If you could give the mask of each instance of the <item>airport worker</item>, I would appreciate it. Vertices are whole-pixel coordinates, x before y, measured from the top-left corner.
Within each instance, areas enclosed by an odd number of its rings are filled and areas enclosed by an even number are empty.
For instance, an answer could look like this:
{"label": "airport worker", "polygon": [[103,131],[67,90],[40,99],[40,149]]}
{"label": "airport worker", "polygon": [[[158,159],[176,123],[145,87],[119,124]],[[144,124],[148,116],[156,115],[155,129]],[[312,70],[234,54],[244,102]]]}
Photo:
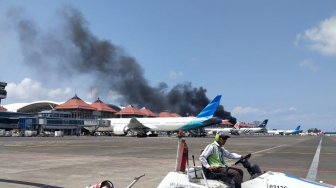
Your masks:
{"label": "airport worker", "polygon": [[[216,134],[214,142],[206,146],[199,158],[205,172],[207,178],[212,179],[221,180],[224,182],[234,184],[236,188],[240,188],[243,180],[243,171],[240,169],[232,167],[228,167],[224,160],[224,157],[231,159],[240,159],[243,157],[238,154],[230,152],[223,147],[230,136],[224,134],[224,132],[220,132]],[[228,182],[232,177],[231,181],[233,180],[234,182]]]}

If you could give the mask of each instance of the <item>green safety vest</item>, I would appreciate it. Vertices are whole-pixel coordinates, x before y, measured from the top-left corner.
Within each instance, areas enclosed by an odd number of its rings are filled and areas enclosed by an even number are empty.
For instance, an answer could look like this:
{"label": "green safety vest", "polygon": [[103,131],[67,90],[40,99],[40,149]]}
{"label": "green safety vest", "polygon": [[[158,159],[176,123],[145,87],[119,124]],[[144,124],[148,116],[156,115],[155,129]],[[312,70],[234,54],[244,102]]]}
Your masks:
{"label": "green safety vest", "polygon": [[227,166],[224,160],[223,155],[223,150],[224,149],[220,148],[221,151],[219,151],[219,149],[217,145],[213,143],[212,145],[213,147],[213,152],[207,159],[208,162],[210,166],[222,166],[227,167]]}

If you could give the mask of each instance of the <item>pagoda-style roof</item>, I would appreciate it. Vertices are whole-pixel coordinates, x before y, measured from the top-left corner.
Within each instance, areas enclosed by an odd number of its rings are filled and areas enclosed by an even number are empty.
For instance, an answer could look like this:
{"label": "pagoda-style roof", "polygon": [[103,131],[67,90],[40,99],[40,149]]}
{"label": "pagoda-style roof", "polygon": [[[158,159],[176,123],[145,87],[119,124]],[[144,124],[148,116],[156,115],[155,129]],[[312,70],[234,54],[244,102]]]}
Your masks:
{"label": "pagoda-style roof", "polygon": [[1,106],[0,107],[0,112],[7,112],[7,109]]}
{"label": "pagoda-style roof", "polygon": [[116,113],[117,111],[112,108],[103,102],[98,98],[96,101],[91,104],[91,107],[95,108],[97,111],[104,112]]}
{"label": "pagoda-style roof", "polygon": [[151,117],[157,117],[158,115],[153,112],[149,109],[145,107],[142,107],[140,110],[140,111],[144,116]]}
{"label": "pagoda-style roof", "polygon": [[182,117],[177,113],[171,113],[171,116],[174,117]]}
{"label": "pagoda-style roof", "polygon": [[257,126],[255,125],[250,123],[242,122],[237,122],[237,126],[239,127],[248,128],[254,128]]}
{"label": "pagoda-style roof", "polygon": [[115,114],[117,115],[135,115],[142,116],[144,115],[140,110],[136,108],[131,105],[128,106],[124,108],[120,111]]}
{"label": "pagoda-style roof", "polygon": [[229,120],[223,119],[225,120],[221,120],[223,121],[219,124],[222,125],[228,125],[233,126],[233,125]]}
{"label": "pagoda-style roof", "polygon": [[175,113],[165,112],[161,112],[159,115],[159,117],[181,117],[179,114]]}
{"label": "pagoda-style roof", "polygon": [[76,95],[75,96],[64,103],[59,105],[55,107],[55,110],[66,110],[73,109],[90,110],[95,111],[96,109],[92,107],[88,104],[86,103]]}

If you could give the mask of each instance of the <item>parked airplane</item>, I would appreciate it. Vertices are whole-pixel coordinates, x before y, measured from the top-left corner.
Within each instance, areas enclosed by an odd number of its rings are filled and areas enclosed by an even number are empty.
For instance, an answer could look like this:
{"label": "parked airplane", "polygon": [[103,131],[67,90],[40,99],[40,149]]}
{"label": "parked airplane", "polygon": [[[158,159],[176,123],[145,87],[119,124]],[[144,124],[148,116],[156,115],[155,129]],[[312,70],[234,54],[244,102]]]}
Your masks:
{"label": "parked airplane", "polygon": [[268,122],[268,119],[265,119],[263,122],[256,127],[254,128],[240,128],[238,124],[236,122],[236,125],[231,129],[230,133],[234,135],[237,135],[251,133],[266,133],[267,131],[266,126]]}
{"label": "parked airplane", "polygon": [[230,131],[234,128],[232,127],[228,127],[230,128],[204,128],[204,129],[208,136],[209,135],[214,135],[219,132],[225,132],[223,133],[228,134],[232,132]]}
{"label": "parked airplane", "polygon": [[301,132],[300,128],[301,126],[300,125],[298,126],[294,129],[290,130],[268,130],[267,133],[277,135],[291,135],[298,134]]}
{"label": "parked airplane", "polygon": [[206,126],[213,125],[221,123],[221,119],[214,117],[213,116],[219,105],[221,97],[221,95],[217,95],[196,117],[176,117],[142,118],[111,118],[105,120],[110,120],[113,131],[115,135],[125,135],[129,133],[129,132],[133,133],[138,136],[146,136],[147,132],[170,131],[174,131],[183,130],[183,131],[201,128]]}

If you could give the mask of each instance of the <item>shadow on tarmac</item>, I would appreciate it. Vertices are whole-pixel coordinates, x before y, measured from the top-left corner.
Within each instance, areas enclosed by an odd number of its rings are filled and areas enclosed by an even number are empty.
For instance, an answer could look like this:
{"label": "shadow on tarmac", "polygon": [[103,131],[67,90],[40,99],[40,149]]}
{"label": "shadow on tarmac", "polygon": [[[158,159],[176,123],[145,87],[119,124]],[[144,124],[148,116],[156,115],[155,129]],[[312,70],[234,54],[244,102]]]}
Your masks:
{"label": "shadow on tarmac", "polygon": [[5,183],[18,184],[32,186],[43,188],[64,188],[62,187],[54,186],[50,185],[37,183],[24,181],[17,180],[1,179],[0,178],[0,183],[3,182]]}

